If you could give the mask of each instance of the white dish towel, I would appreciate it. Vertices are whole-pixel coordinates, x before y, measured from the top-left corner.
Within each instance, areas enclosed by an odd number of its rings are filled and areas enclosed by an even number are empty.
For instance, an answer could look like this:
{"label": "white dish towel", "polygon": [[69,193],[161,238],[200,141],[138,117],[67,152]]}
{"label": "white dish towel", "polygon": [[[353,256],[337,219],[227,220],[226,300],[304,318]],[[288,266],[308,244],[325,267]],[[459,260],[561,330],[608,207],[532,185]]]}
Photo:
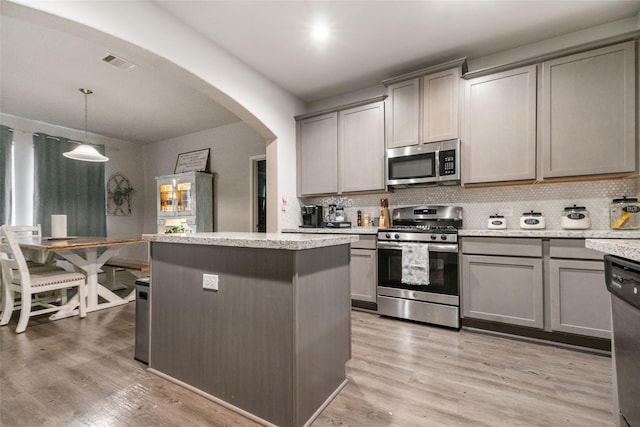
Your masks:
{"label": "white dish towel", "polygon": [[402,246],[402,283],[412,285],[420,285],[424,286],[429,285],[429,255],[428,244],[422,243],[404,243]]}

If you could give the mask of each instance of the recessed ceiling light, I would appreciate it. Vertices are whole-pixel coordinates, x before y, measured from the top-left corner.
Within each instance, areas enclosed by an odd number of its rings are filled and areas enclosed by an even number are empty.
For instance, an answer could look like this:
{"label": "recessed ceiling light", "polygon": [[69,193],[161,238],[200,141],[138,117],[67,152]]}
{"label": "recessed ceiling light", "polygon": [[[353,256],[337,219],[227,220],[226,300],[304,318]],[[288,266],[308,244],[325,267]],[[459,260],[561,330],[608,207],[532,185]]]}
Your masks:
{"label": "recessed ceiling light", "polygon": [[326,25],[322,24],[316,24],[312,30],[312,37],[317,40],[323,40],[329,37],[329,31]]}

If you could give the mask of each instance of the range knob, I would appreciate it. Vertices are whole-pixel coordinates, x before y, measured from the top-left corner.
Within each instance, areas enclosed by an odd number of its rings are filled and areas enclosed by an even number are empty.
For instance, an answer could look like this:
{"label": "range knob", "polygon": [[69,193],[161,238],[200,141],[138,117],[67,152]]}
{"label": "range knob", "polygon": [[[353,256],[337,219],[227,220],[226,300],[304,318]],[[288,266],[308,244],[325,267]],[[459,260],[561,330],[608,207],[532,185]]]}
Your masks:
{"label": "range knob", "polygon": [[431,240],[436,240],[437,236],[434,234],[433,234],[430,236]]}
{"label": "range knob", "polygon": [[445,241],[447,240],[447,236],[444,234],[441,235],[441,240]]}
{"label": "range knob", "polygon": [[390,233],[386,233],[385,236],[387,239],[391,238],[391,234]]}
{"label": "range knob", "polygon": [[394,237],[395,239],[399,239],[400,238],[399,234],[395,234]]}

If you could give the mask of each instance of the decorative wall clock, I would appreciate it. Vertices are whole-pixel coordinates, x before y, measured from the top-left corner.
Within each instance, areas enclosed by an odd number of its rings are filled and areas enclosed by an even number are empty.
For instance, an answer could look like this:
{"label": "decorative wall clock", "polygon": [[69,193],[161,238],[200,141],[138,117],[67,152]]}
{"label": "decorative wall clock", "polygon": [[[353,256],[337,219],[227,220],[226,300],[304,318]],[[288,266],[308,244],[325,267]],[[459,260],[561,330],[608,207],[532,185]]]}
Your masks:
{"label": "decorative wall clock", "polygon": [[107,185],[107,215],[127,216],[131,214],[131,194],[135,191],[131,186],[131,184],[127,177],[121,173],[114,173],[109,179]]}

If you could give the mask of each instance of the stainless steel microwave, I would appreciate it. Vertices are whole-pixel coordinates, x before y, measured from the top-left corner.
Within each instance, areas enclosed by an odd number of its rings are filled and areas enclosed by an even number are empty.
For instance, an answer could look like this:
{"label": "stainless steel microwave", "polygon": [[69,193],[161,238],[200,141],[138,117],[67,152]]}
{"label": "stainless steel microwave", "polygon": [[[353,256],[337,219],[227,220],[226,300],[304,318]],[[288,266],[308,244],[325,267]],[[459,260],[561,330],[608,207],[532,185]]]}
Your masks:
{"label": "stainless steel microwave", "polygon": [[385,154],[386,168],[386,185],[393,187],[404,187],[412,185],[456,185],[460,183],[460,139],[453,139],[438,142],[421,144],[420,145],[387,149]]}

